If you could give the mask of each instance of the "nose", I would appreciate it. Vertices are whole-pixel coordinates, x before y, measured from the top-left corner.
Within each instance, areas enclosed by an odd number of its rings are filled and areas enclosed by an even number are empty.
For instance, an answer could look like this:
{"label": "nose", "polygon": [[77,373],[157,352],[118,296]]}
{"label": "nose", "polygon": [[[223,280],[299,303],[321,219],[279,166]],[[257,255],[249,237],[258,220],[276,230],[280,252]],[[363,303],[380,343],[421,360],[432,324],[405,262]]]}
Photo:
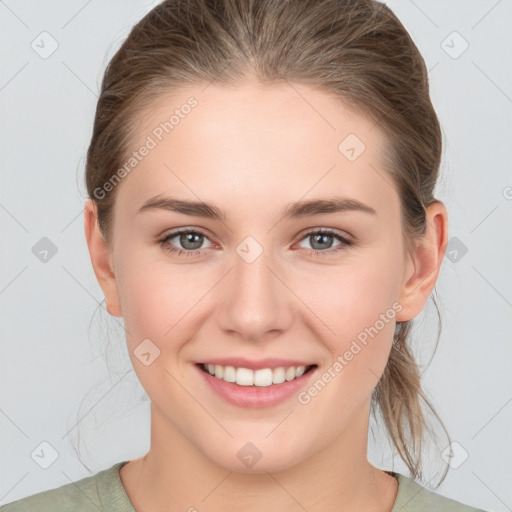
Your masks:
{"label": "nose", "polygon": [[231,334],[235,333],[242,339],[249,341],[257,341],[272,337],[277,337],[288,329],[293,321],[294,309],[293,305],[294,295],[287,286],[275,261],[272,257],[270,250],[265,250],[254,260],[246,255],[255,248],[251,246],[247,254],[242,250],[233,257],[233,268],[223,281],[218,307],[218,319],[220,328]]}

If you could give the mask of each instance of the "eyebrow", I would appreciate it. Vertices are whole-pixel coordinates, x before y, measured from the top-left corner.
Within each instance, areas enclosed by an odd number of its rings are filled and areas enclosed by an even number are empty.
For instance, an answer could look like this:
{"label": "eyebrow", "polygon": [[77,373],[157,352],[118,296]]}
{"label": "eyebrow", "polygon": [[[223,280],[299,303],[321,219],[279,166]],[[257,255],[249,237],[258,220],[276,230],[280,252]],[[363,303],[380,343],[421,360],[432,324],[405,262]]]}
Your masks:
{"label": "eyebrow", "polygon": [[[376,211],[371,207],[364,204],[357,200],[353,199],[338,197],[331,198],[299,201],[286,206],[281,215],[280,221],[293,218],[299,218],[318,215],[352,211],[359,211],[371,214],[376,215]],[[183,214],[216,220],[226,220],[228,216],[225,211],[210,203],[184,200],[168,197],[155,196],[147,200],[136,213],[152,210],[165,210]]]}

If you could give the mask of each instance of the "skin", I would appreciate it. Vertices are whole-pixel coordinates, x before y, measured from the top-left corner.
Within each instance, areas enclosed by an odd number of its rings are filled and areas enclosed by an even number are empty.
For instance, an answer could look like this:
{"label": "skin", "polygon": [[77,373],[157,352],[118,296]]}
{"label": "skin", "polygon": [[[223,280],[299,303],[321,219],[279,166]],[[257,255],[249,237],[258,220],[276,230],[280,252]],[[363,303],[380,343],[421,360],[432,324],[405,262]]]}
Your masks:
{"label": "skin", "polygon": [[[85,204],[85,231],[93,267],[112,316],[124,317],[129,353],[137,375],[151,400],[151,446],[148,454],[125,465],[119,474],[137,512],[167,510],[277,511],[307,510],[390,511],[397,495],[397,480],[367,462],[367,446],[370,397],[387,363],[396,321],[410,320],[420,313],[435,284],[447,243],[447,212],[439,201],[427,208],[428,230],[411,252],[405,250],[400,221],[400,199],[380,161],[386,139],[378,124],[346,108],[338,99],[308,85],[264,85],[251,81],[238,88],[191,86],[162,98],[139,120],[132,144],[134,151],[168,114],[193,95],[199,103],[118,185],[113,224],[113,243],[108,245],[100,235],[93,201]],[[299,403],[296,397],[264,410],[233,406],[212,392],[199,378],[193,364],[214,357],[232,356],[297,358],[318,364],[320,374],[348,349],[352,340],[398,300],[402,309],[307,406]],[[282,209],[293,201],[332,197],[333,191],[375,208],[377,215],[353,211],[278,221]],[[227,221],[211,220],[163,210],[136,214],[146,199],[160,194],[196,201],[209,201],[228,211]],[[205,235],[200,255],[188,257],[167,252],[157,240],[182,227],[195,228]],[[332,228],[353,239],[354,244],[328,256],[313,254],[315,239],[305,234],[320,228]],[[351,132],[364,141],[367,149],[352,163],[337,149],[341,141]],[[248,264],[235,250],[246,236],[252,236],[264,250],[260,257]],[[161,355],[145,367],[133,352],[146,337],[158,347]],[[249,469],[235,455],[249,441],[257,446],[263,457]],[[178,236],[171,240],[176,248],[191,250]],[[324,251],[340,244],[335,236],[325,242]]]}

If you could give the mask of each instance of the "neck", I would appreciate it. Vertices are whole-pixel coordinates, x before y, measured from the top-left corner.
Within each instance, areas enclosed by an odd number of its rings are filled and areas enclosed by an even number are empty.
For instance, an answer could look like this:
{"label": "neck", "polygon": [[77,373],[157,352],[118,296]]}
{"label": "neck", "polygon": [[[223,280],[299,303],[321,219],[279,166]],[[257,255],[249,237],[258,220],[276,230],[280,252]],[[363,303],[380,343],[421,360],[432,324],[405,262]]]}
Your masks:
{"label": "neck", "polygon": [[368,411],[332,444],[285,470],[250,473],[237,472],[221,467],[205,455],[166,420],[162,418],[159,410],[152,404],[151,413],[151,448],[145,456],[125,464],[121,471],[122,482],[137,512],[156,511],[185,511],[234,512],[242,509],[246,511],[287,512],[301,508],[310,512],[325,510],[335,510],[339,512],[353,512],[361,510],[380,512],[389,512],[395,501],[398,485],[395,479],[367,462]]}

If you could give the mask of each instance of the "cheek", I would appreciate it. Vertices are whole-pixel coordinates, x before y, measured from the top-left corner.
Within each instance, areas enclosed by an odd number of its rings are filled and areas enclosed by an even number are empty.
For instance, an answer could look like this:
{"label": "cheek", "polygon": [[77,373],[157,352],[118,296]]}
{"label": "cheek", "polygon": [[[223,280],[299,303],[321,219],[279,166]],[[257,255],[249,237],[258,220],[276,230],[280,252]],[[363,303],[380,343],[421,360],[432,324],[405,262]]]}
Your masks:
{"label": "cheek", "polygon": [[170,263],[163,252],[158,254],[159,249],[149,250],[145,248],[138,252],[134,250],[126,257],[120,259],[116,268],[117,283],[128,343],[132,349],[145,338],[153,340],[163,349],[171,344],[175,353],[186,340],[190,330],[196,324],[195,319],[208,300],[208,291],[214,288],[216,276],[211,268],[199,265],[179,265]]}
{"label": "cheek", "polygon": [[338,266],[319,266],[314,272],[305,273],[297,283],[298,294],[311,310],[317,314],[321,321],[333,331],[332,336],[341,342],[349,338],[355,337],[367,327],[374,325],[379,319],[381,314],[386,314],[394,320],[393,309],[388,312],[399,295],[400,261],[395,261],[392,265],[388,264],[390,260],[381,252],[362,256],[356,255],[345,260]]}
{"label": "cheek", "polygon": [[387,248],[380,247],[378,251],[363,257],[362,253],[349,256],[339,267],[326,266],[317,268],[314,280],[311,276],[304,280],[297,293],[324,326],[318,329],[319,338],[328,350],[331,360],[324,363],[330,368],[336,360],[339,364],[330,372],[344,377],[336,379],[343,388],[365,396],[377,383],[387,362],[395,329],[396,315],[401,307],[397,300],[401,261],[391,245]]}
{"label": "cheek", "polygon": [[134,344],[139,338],[161,339],[183,313],[185,297],[181,291],[183,284],[178,272],[172,272],[164,265],[155,263],[154,259],[149,258],[148,249],[137,251],[132,249],[131,253],[123,252],[119,243],[119,252],[124,254],[118,261],[116,267],[116,276],[120,302],[128,339]]}
{"label": "cheek", "polygon": [[[172,376],[178,379],[182,378],[182,368],[179,363],[183,347],[190,338],[190,320],[193,316],[193,304],[198,302],[202,291],[187,283],[186,276],[175,270],[171,271],[169,266],[151,263],[148,258],[145,265],[144,254],[137,258],[135,253],[118,265],[118,287],[125,329],[126,341],[131,362],[141,384],[153,402],[164,403],[171,395],[173,400],[177,400],[179,396],[179,388],[174,388]],[[166,387],[161,385],[167,381]]]}

